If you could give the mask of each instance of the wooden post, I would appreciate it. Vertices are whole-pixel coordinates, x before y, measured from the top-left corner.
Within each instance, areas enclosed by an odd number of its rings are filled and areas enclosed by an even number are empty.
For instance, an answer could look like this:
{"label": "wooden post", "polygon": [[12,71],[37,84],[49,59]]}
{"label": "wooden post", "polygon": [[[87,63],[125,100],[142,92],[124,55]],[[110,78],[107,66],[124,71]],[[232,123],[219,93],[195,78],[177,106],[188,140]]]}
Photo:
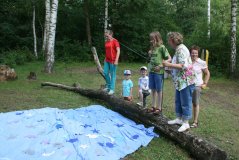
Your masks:
{"label": "wooden post", "polygon": [[206,56],[205,60],[208,67],[209,54],[209,51],[207,49],[206,51]]}

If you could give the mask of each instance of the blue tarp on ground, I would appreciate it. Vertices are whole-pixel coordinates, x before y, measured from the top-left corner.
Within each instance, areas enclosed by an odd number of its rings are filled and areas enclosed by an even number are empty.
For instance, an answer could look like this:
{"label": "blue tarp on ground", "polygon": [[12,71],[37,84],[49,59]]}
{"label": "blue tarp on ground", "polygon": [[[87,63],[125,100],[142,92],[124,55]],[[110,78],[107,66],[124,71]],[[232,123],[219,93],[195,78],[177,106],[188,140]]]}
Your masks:
{"label": "blue tarp on ground", "polygon": [[0,160],[80,160],[113,160],[122,158],[135,151],[141,146],[146,146],[156,135],[153,131],[153,127],[149,128],[145,128],[143,125],[139,125],[117,113],[98,105],[92,105],[92,106],[75,109],[71,109],[63,110],[55,108],[48,108],[36,109],[3,113],[0,114]]}

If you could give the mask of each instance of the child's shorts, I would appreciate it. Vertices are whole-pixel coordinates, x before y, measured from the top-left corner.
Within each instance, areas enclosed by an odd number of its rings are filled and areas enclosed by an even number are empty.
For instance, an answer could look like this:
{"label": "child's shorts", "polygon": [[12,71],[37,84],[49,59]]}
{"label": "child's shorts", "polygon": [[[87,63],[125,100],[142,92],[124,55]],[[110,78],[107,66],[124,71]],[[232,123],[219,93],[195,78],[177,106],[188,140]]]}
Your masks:
{"label": "child's shorts", "polygon": [[163,83],[163,74],[159,74],[151,72],[149,74],[149,88],[153,90],[156,90],[158,92],[162,91],[163,85],[162,87]]}

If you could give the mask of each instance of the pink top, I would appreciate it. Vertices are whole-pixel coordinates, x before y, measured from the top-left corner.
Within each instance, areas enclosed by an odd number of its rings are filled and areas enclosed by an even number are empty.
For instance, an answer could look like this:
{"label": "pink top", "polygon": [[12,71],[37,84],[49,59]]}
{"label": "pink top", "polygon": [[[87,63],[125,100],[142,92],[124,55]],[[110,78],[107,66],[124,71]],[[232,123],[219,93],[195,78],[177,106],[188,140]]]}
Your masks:
{"label": "pink top", "polygon": [[201,86],[203,83],[203,72],[202,70],[207,68],[208,67],[205,61],[204,61],[199,58],[194,62],[193,63],[193,70],[194,70],[196,75],[195,76],[195,86]]}

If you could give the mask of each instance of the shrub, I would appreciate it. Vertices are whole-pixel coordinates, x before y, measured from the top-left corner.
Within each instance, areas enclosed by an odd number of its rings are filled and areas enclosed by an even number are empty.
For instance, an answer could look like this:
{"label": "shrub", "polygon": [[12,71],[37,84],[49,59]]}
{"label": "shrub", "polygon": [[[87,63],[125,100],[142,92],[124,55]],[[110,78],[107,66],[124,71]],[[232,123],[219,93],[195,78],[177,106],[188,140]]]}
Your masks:
{"label": "shrub", "polygon": [[10,66],[12,67],[16,65],[22,65],[27,62],[33,61],[35,58],[33,54],[32,54],[28,48],[25,48],[16,50],[5,51],[0,54],[0,62],[1,64],[5,64]]}
{"label": "shrub", "polygon": [[56,60],[67,61],[76,61],[74,62],[83,61],[87,61],[91,60],[91,55],[90,48],[85,42],[81,43],[78,41],[72,41],[68,39],[63,39],[65,40],[59,41],[56,44],[56,49],[55,54]]}

